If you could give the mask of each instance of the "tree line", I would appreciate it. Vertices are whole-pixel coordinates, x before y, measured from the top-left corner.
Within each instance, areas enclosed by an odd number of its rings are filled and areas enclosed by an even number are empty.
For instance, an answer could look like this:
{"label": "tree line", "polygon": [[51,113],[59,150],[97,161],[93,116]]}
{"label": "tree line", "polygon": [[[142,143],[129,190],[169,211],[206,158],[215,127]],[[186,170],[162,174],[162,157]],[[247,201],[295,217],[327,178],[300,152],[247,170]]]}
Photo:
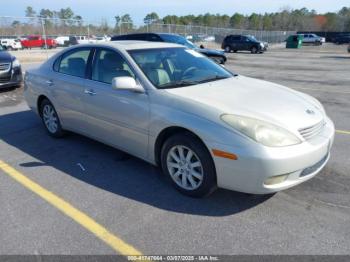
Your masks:
{"label": "tree line", "polygon": [[[145,26],[140,26],[139,28],[153,24],[171,24],[201,26],[241,29],[259,30],[306,31],[350,31],[350,7],[343,7],[337,12],[328,12],[321,15],[314,10],[310,10],[306,8],[294,9],[285,7],[277,12],[261,14],[253,13],[249,15],[244,15],[239,13],[235,13],[231,15],[213,14],[208,13],[204,14],[179,16],[175,15],[167,15],[161,18],[156,12],[152,12],[146,15],[143,20]],[[43,21],[47,27],[60,25],[67,26],[83,26],[83,18],[80,14],[75,14],[70,7],[62,8],[58,10],[42,9],[38,11],[34,10],[30,5],[25,10],[25,15],[30,20],[34,17],[49,18]],[[101,19],[100,24],[91,24],[91,27],[99,29],[104,32],[108,32],[129,31],[135,28],[133,20],[130,14],[125,14],[121,15],[117,15],[113,18],[114,24],[112,29],[108,19]],[[19,25],[20,21],[14,20],[11,25],[14,27]]]}
{"label": "tree line", "polygon": [[195,16],[196,15],[175,16],[177,15],[167,15],[161,18],[154,12],[147,14],[144,20],[144,24],[155,23],[191,25],[199,25],[213,27],[233,28],[238,29],[263,30],[275,30],[298,31],[350,31],[350,7],[343,7],[337,12],[328,12],[324,14],[319,14],[314,10],[310,10],[306,8],[296,9],[286,7],[277,12],[261,14],[253,13],[249,15],[244,15],[239,13],[235,13],[230,16],[229,15],[213,14],[208,13]]}

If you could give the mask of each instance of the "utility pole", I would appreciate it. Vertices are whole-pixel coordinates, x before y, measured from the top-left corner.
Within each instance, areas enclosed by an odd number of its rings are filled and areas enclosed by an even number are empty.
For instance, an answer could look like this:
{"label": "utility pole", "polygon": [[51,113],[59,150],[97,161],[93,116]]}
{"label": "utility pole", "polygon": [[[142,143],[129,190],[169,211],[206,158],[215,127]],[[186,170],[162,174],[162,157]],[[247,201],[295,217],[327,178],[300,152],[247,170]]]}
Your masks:
{"label": "utility pole", "polygon": [[45,28],[44,23],[44,19],[42,16],[40,19],[42,27],[44,41],[45,45],[43,46],[45,46],[45,50],[47,58],[48,60],[49,56],[48,58],[47,44],[47,40]]}

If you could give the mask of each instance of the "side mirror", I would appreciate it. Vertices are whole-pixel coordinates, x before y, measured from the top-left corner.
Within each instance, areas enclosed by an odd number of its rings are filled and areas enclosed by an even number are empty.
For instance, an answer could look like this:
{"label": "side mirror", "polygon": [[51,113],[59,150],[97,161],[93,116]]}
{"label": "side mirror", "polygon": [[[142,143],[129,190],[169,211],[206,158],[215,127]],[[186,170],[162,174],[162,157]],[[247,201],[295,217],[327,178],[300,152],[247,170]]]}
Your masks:
{"label": "side mirror", "polygon": [[202,49],[204,49],[205,48],[203,44],[201,44],[200,47]]}
{"label": "side mirror", "polygon": [[138,93],[144,93],[144,89],[139,85],[136,82],[134,78],[127,76],[123,76],[121,77],[116,77],[112,79],[112,89],[117,90],[127,90]]}

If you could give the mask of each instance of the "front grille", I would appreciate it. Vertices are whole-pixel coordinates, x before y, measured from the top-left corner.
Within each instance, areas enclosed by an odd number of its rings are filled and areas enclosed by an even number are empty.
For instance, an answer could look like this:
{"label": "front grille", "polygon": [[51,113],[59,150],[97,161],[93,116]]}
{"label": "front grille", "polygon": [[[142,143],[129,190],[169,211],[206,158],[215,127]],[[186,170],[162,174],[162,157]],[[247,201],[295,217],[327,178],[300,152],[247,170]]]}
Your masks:
{"label": "front grille", "polygon": [[7,76],[5,77],[0,77],[0,83],[5,83],[10,82],[11,78],[11,76]]}
{"label": "front grille", "polygon": [[323,120],[318,123],[314,125],[304,128],[302,128],[298,130],[301,136],[306,140],[310,139],[315,136],[322,132],[323,129],[326,123],[324,120]]}
{"label": "front grille", "polygon": [[0,63],[0,71],[8,71],[10,69],[11,63]]}
{"label": "front grille", "polygon": [[303,170],[299,176],[299,177],[303,177],[313,173],[319,169],[324,163],[327,159],[329,154],[328,154],[318,162],[312,166],[307,168]]}

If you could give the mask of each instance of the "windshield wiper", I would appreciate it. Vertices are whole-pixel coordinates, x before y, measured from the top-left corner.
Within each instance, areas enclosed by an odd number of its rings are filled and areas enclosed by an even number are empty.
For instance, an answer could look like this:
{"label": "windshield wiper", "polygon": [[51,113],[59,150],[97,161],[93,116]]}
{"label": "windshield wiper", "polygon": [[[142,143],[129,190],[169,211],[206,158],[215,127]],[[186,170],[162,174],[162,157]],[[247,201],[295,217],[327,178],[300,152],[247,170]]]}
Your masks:
{"label": "windshield wiper", "polygon": [[197,83],[204,83],[218,80],[230,78],[228,76],[224,76],[214,75],[216,76],[207,78],[197,81]]}
{"label": "windshield wiper", "polygon": [[185,80],[178,80],[180,81],[171,82],[158,86],[159,89],[173,88],[182,87],[193,85],[199,84],[198,83],[197,81]]}
{"label": "windshield wiper", "polygon": [[216,75],[216,76],[199,80],[181,80],[164,84],[160,86],[157,87],[160,89],[173,88],[184,87],[192,85],[195,85],[208,82],[229,78],[228,76],[220,76]]}

